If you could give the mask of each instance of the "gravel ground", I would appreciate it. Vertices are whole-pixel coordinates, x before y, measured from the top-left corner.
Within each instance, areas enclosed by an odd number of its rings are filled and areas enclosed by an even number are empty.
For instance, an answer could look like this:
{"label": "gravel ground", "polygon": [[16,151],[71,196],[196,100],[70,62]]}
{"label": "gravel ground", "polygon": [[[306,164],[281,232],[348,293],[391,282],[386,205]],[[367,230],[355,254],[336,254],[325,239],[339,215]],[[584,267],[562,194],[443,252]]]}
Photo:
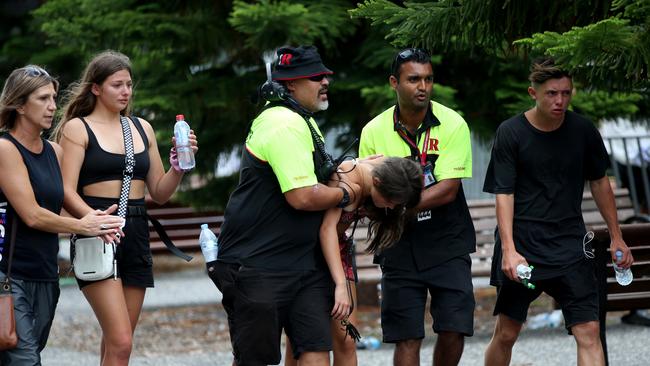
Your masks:
{"label": "gravel ground", "polygon": [[[230,365],[232,360],[225,314],[220,304],[220,294],[199,266],[194,265],[175,272],[156,274],[156,288],[148,291],[143,312],[136,333],[130,365],[184,366],[189,365]],[[62,292],[48,345],[41,355],[44,366],[98,365],[99,361],[97,355],[101,333],[91,310],[76,285],[62,286]],[[512,366],[550,365],[575,365],[575,341],[562,329],[544,329],[532,330],[524,329],[515,347],[512,362]],[[608,340],[610,356],[610,365],[643,366],[650,365],[650,348],[647,341],[650,337],[650,327],[624,325],[618,320],[620,313],[612,313],[608,321]],[[467,339],[461,365],[466,366],[481,365],[484,351],[489,341],[494,321],[490,313],[494,298],[494,292],[490,287],[476,290],[477,303],[475,336]],[[360,366],[391,365],[393,345],[383,344],[378,350],[359,350],[358,357]],[[362,335],[380,337],[381,333],[377,308],[360,308],[358,325]],[[431,365],[434,336],[429,330],[421,354],[422,365]],[[542,298],[531,307],[531,314],[551,310],[551,303],[548,299]]]}

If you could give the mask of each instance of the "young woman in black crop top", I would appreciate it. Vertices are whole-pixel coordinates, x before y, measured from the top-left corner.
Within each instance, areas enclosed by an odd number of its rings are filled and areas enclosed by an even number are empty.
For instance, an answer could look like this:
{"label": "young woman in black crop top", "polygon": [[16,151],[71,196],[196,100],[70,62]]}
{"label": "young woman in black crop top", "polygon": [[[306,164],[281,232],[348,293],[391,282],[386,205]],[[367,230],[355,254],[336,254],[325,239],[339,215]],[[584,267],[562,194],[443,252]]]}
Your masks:
{"label": "young woman in black crop top", "polygon": [[18,342],[16,349],[0,351],[0,365],[40,365],[40,352],[46,344],[59,295],[57,257],[59,232],[76,233],[91,236],[106,234],[115,234],[124,221],[120,217],[108,215],[118,207],[114,205],[105,211],[94,210],[89,212],[80,220],[59,216],[63,202],[63,185],[59,164],[62,154],[61,146],[41,138],[41,132],[51,126],[56,107],[55,98],[59,84],[44,69],[36,66],[30,65],[13,71],[7,79],[0,100],[0,129],[4,131],[0,137],[0,170],[2,174],[0,181],[0,281],[4,281],[7,273],[12,225],[16,223],[16,234],[12,257],[11,277]]}
{"label": "young woman in black crop top", "polygon": [[[86,67],[81,80],[70,92],[69,101],[64,108],[63,122],[55,129],[54,136],[65,152],[62,170],[65,192],[64,208],[78,218],[93,209],[105,207],[118,202],[122,181],[125,153],[120,117],[131,115],[132,77],[130,61],[126,55],[112,51],[105,51],[95,56]],[[152,255],[149,246],[148,226],[144,204],[145,188],[153,201],[160,203],[166,202],[176,190],[184,174],[179,168],[174,154],[170,154],[171,168],[165,173],[152,125],[143,119],[129,118],[135,156],[135,170],[131,186],[124,235],[117,250],[118,278],[91,282],[78,281],[80,287],[94,311],[102,330],[101,359],[103,365],[127,365],[132,347],[132,336],[137,324],[147,287],[153,287]],[[198,149],[196,138],[191,131],[190,140],[194,152]]]}

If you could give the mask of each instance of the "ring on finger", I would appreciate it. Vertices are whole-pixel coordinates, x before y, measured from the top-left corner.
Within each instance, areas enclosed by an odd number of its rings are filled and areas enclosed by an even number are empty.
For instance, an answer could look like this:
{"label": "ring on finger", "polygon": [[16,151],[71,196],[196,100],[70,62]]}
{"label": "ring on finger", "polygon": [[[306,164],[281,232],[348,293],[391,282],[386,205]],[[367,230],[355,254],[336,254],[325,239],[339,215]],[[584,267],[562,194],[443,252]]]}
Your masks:
{"label": "ring on finger", "polygon": [[107,227],[105,224],[100,224],[100,229],[105,230]]}

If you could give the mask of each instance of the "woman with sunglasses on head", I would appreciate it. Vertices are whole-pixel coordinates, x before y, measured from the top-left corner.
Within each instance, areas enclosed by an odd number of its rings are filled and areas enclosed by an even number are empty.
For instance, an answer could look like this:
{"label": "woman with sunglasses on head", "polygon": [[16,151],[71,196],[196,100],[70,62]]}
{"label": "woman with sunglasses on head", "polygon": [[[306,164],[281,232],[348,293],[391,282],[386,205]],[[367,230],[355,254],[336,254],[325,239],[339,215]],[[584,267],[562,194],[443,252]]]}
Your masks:
{"label": "woman with sunglasses on head", "polygon": [[[131,110],[132,82],[131,64],[128,57],[118,52],[106,51],[95,56],[86,67],[80,82],[73,87],[64,110],[63,123],[58,126],[54,133],[55,139],[59,141],[66,155],[62,168],[65,189],[65,209],[75,216],[81,216],[93,209],[107,207],[118,202],[120,195],[125,166],[125,144],[121,121],[122,117],[129,116]],[[139,318],[147,287],[153,287],[152,257],[149,242],[149,233],[145,207],[145,189],[156,203],[165,203],[176,190],[184,174],[179,167],[174,148],[170,153],[171,168],[165,173],[157,145],[155,133],[150,123],[142,119],[131,117],[125,119],[131,131],[135,164],[131,183],[123,238],[117,248],[117,279],[110,278],[98,281],[76,281],[93,309],[103,333],[100,359],[102,365],[127,365],[132,347],[132,337]],[[198,150],[196,136],[191,131],[190,140],[194,153]]]}
{"label": "woman with sunglasses on head", "polygon": [[[55,99],[59,83],[39,66],[30,65],[13,71],[6,80],[0,99],[0,157],[0,169],[3,173],[0,179],[0,282],[5,283],[11,257],[11,286],[18,343],[15,348],[0,352],[0,365],[41,365],[40,354],[47,341],[59,295],[57,254],[59,247],[58,232],[77,233],[90,236],[105,235],[109,237],[117,233],[123,221],[120,217],[108,215],[117,209],[114,204],[105,211],[91,209],[81,220],[59,216],[63,202],[64,192],[59,164],[62,159],[62,150],[60,146],[41,137],[42,131],[51,127],[56,107]],[[11,250],[11,238],[16,236]]]}
{"label": "woman with sunglasses on head", "polygon": [[[334,304],[331,312],[333,341],[334,366],[352,366],[357,364],[355,339],[349,332],[347,324],[354,324],[357,319],[354,304],[356,300],[356,274],[353,265],[354,248],[353,243],[353,232],[348,232],[349,226],[355,227],[355,222],[366,215],[370,220],[368,231],[370,241],[366,249],[368,253],[380,252],[395,243],[401,235],[409,210],[418,204],[422,189],[422,173],[418,164],[406,158],[388,157],[381,157],[375,159],[344,161],[331,179],[329,185],[335,187],[343,187],[350,192],[350,202],[345,208],[330,208],[326,212],[320,228],[320,239],[321,247],[335,285]],[[286,357],[285,366],[294,365],[296,361],[291,357]],[[287,355],[290,355],[290,346],[287,339]]]}

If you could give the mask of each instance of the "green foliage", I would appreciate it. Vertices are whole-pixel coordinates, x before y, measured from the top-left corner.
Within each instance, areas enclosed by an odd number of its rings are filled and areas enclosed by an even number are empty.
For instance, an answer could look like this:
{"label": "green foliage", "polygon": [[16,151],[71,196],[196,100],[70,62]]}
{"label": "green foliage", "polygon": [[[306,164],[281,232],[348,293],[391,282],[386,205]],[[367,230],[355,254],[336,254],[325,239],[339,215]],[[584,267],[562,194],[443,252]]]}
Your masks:
{"label": "green foliage", "polygon": [[591,93],[577,95],[575,105],[594,120],[619,116],[648,117],[648,96],[647,98],[650,46],[650,0],[577,0],[573,1],[475,0],[407,1],[401,5],[385,0],[366,0],[350,12],[353,17],[369,20],[374,27],[387,30],[387,39],[395,46],[418,46],[445,55],[442,65],[443,73],[436,78],[458,90],[456,98],[472,129],[481,133],[491,133],[499,122],[511,115],[529,108],[532,104],[527,94],[526,68],[529,58],[543,54],[553,56],[574,74],[574,79]]}
{"label": "green foliage", "polygon": [[[580,79],[585,80],[594,87],[627,90],[643,89],[649,87],[650,43],[650,30],[646,27],[631,24],[631,20],[614,17],[583,27],[576,27],[565,33],[549,32],[539,33],[515,43],[529,47],[535,52],[553,56]],[[650,7],[647,15],[650,20]]]}
{"label": "green foliage", "polygon": [[228,21],[237,31],[247,35],[246,46],[255,49],[272,49],[287,44],[313,44],[319,42],[327,48],[333,48],[338,40],[354,31],[354,27],[350,26],[346,11],[349,3],[345,1],[335,1],[321,2],[307,1],[303,2],[262,0],[258,2],[250,4],[240,0],[236,0]]}
{"label": "green foliage", "polygon": [[602,91],[581,92],[579,90],[572,99],[572,104],[583,114],[587,116],[594,122],[599,122],[605,119],[610,118],[614,115],[624,117],[630,117],[636,114],[639,110],[638,104],[642,99],[641,94],[631,93],[609,93]]}

